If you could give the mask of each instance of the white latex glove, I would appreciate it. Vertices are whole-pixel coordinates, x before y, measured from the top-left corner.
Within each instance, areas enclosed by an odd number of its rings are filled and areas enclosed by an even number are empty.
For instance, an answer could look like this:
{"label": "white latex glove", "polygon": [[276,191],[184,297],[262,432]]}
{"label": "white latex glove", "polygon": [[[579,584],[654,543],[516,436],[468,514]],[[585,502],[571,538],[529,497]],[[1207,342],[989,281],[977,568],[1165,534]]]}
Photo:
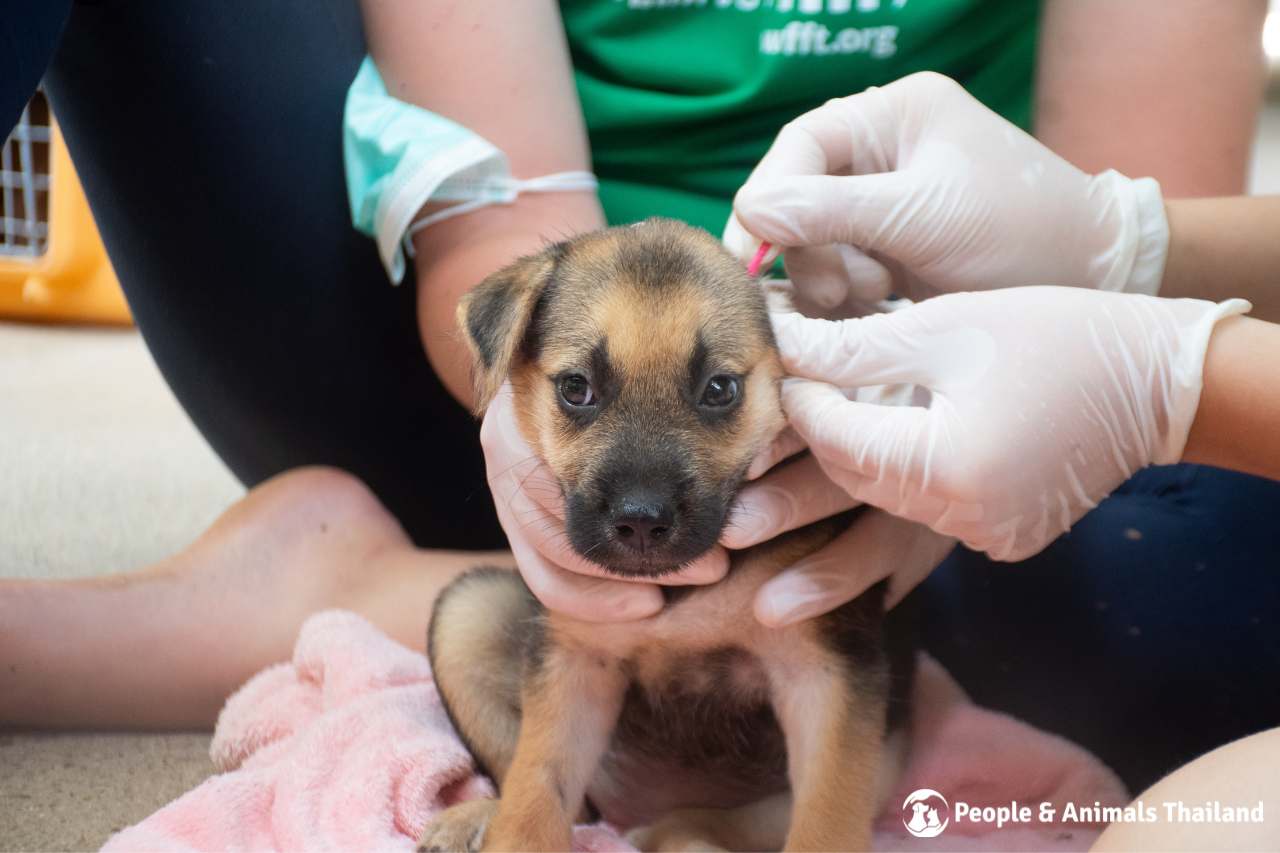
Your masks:
{"label": "white latex glove", "polygon": [[[661,592],[653,583],[618,578],[579,556],[570,543],[565,528],[562,490],[549,468],[539,459],[521,435],[515,417],[511,387],[506,384],[486,409],[480,436],[486,462],[487,477],[501,525],[506,533],[520,572],[530,590],[548,608],[589,622],[621,621],[647,617],[659,611],[663,603]],[[678,572],[661,578],[664,585],[703,584],[719,581],[728,570],[728,558],[723,548],[717,547]]]}
{"label": "white latex glove", "polygon": [[[769,627],[780,627],[825,613],[863,593],[870,586],[888,576],[890,582],[886,606],[893,607],[937,566],[953,547],[956,541],[917,524],[873,508],[864,511],[845,534],[764,584],[756,595],[754,610],[758,620]],[[722,542],[728,549],[746,548],[858,505],[848,492],[825,475],[815,457],[806,456],[774,470],[741,489]],[[758,467],[767,467],[777,457],[789,455],[797,444],[782,438],[773,454],[766,454]]]}
{"label": "white latex glove", "polygon": [[1114,171],[1088,176],[977,101],[951,79],[932,73],[918,73],[882,87],[825,104],[787,124],[737,196],[723,239],[732,252],[747,262],[763,240],[785,249],[788,273],[803,298],[797,305],[803,311],[811,304],[824,311],[882,300],[890,293],[921,300],[940,293],[1045,284],[1155,294],[1162,276],[1168,244],[1168,225],[1158,184],[1152,179],[1131,180]]}
{"label": "white latex glove", "polygon": [[[1140,467],[1179,461],[1199,404],[1205,355],[1212,330],[1219,319],[1250,310],[1245,300],[1212,303],[1048,286],[940,296],[895,313],[837,322],[804,318],[797,314],[772,315],[784,366],[793,375],[820,381],[784,380],[783,405],[793,430],[806,442],[826,474],[853,497],[933,528],[999,560],[1019,560],[1039,552]],[[837,387],[911,382],[931,392],[929,407],[892,407],[850,401]]]}

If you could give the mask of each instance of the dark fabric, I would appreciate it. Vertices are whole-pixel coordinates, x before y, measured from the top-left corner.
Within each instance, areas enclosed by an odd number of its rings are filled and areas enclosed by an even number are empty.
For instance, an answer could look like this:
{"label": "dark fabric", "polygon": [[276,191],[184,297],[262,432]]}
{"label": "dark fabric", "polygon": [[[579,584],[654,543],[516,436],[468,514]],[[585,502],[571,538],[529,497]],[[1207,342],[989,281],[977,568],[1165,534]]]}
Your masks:
{"label": "dark fabric", "polygon": [[925,646],[958,678],[976,701],[1063,734],[1092,750],[1118,771],[1135,794],[1173,768],[1232,739],[1280,724],[1280,527],[1280,483],[1202,466],[1182,465],[1143,470],[1043,553],[1020,564],[994,563],[961,547],[918,590]]}
{"label": "dark fabric", "polygon": [[213,448],[247,486],[299,465],[330,464],[351,472],[369,484],[421,545],[464,548],[500,547],[505,543],[492,511],[473,417],[447,395],[425,358],[416,323],[414,286],[390,287],[371,242],[349,224],[341,152],[341,124],[345,93],[365,52],[358,4],[347,0],[242,0],[214,3],[176,3],[171,0],[108,1],[75,7],[47,79],[48,92],[134,316],[167,382]]}
{"label": "dark fabric", "polygon": [[71,8],[71,0],[10,0],[0,12],[0,139],[7,137],[36,88],[48,65]]}

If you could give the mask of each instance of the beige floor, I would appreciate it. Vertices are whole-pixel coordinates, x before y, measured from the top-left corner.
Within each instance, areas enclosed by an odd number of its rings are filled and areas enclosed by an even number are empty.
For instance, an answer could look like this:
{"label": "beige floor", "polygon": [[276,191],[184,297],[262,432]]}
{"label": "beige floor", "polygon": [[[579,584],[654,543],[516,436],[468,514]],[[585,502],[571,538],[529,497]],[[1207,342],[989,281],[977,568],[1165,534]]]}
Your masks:
{"label": "beige floor", "polygon": [[208,734],[156,735],[106,734],[0,734],[0,850],[96,850],[111,834],[138,821],[209,776]]}
{"label": "beige floor", "polygon": [[[0,322],[0,577],[65,578],[121,571],[147,564],[185,545],[243,491],[204,443],[163,384],[136,332],[40,327]],[[43,735],[0,732],[0,850],[76,850],[97,848],[114,831],[147,815],[209,774],[207,735]],[[1272,106],[1264,115],[1254,163],[1254,193],[1280,193],[1280,107]]]}
{"label": "beige floor", "polygon": [[189,541],[243,492],[240,486],[203,441],[164,384],[136,332],[0,323],[0,577],[61,578],[119,572],[155,561]]}
{"label": "beige floor", "polygon": [[[0,577],[64,578],[122,571],[156,561],[190,540],[244,491],[199,436],[165,386],[136,332],[0,324]],[[22,734],[0,734],[0,850],[95,850],[114,832],[146,816],[201,781],[210,771],[207,734],[156,735]]]}
{"label": "beige floor", "polygon": [[[0,322],[0,577],[66,578],[122,571],[155,561],[190,541],[244,491],[198,435],[164,384],[136,332],[45,327]],[[0,850],[94,850],[116,831],[145,817],[209,775],[208,734],[140,735],[0,733]]]}

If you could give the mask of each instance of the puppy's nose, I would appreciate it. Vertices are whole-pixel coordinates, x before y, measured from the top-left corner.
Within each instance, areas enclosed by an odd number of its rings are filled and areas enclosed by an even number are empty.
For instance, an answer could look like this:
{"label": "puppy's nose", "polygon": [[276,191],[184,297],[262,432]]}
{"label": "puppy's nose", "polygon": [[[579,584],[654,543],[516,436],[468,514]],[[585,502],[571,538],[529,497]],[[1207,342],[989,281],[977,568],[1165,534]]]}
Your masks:
{"label": "puppy's nose", "polygon": [[618,514],[614,517],[614,527],[619,543],[637,551],[644,552],[651,548],[665,544],[668,538],[673,518],[672,512],[665,502],[653,495],[638,494],[623,498]]}

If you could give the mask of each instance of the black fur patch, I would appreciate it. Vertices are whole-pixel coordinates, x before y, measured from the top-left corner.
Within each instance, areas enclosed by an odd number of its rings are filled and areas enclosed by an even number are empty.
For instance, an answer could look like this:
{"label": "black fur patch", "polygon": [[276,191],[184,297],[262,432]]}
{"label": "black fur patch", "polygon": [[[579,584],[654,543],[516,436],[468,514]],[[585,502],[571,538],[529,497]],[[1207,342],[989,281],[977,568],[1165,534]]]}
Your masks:
{"label": "black fur patch", "polygon": [[490,369],[496,361],[512,324],[515,320],[514,306],[510,303],[510,291],[514,284],[514,279],[505,279],[505,286],[477,290],[471,300],[466,313],[468,331],[476,347],[484,368]]}
{"label": "black fur patch", "polygon": [[687,368],[689,393],[695,406],[700,398],[708,369],[707,364],[709,355],[707,345],[703,334],[699,331],[693,350],[690,354]]}
{"label": "black fur patch", "polygon": [[707,692],[688,689],[686,674],[674,671],[672,681],[660,689],[647,689],[634,682],[628,690],[616,729],[613,748],[659,760],[668,760],[682,767],[740,779],[769,780],[762,787],[772,787],[773,780],[786,780],[786,751],[782,733],[766,694],[749,700],[730,697],[720,687],[731,679],[731,669],[751,658],[741,649],[725,648],[699,656],[687,665],[710,673],[709,683],[716,686]]}
{"label": "black fur patch", "polygon": [[548,250],[553,260],[552,268],[532,309],[521,346],[525,358],[530,361],[536,361],[541,352],[546,334],[548,305],[558,286],[560,269],[564,259],[569,253],[569,241],[563,241],[552,245]]}
{"label": "black fur patch", "polygon": [[700,260],[682,243],[671,239],[647,239],[637,234],[628,236],[619,246],[617,256],[617,266],[626,271],[639,285],[659,290],[675,285],[682,285],[697,274]]}

